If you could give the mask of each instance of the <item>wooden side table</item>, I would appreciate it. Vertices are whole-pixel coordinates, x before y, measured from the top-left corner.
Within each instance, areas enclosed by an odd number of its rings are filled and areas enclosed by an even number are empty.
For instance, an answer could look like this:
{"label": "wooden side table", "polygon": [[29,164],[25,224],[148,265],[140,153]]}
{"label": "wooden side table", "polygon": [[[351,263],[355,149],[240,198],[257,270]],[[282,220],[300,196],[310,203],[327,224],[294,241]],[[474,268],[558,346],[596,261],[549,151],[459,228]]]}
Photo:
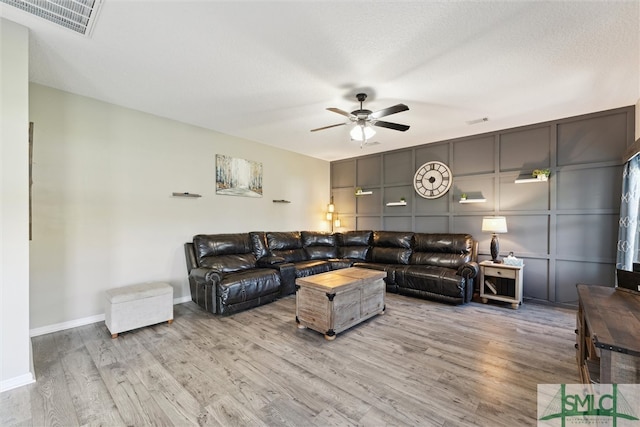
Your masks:
{"label": "wooden side table", "polygon": [[520,266],[516,266],[494,263],[490,261],[484,261],[480,263],[480,296],[483,303],[487,303],[489,299],[511,303],[512,309],[518,309],[522,303],[523,297],[523,273],[524,265]]}

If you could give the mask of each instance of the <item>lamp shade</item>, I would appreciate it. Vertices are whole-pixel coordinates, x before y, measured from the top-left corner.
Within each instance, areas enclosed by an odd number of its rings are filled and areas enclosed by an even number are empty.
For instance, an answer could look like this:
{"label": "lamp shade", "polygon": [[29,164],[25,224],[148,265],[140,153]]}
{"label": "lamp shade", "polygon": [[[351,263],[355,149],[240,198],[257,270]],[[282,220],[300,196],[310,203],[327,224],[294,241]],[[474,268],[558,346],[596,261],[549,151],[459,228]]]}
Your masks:
{"label": "lamp shade", "polygon": [[499,233],[507,233],[506,217],[502,216],[495,216],[493,217],[484,217],[482,223],[482,232]]}
{"label": "lamp shade", "polygon": [[364,141],[369,139],[375,135],[375,130],[371,127],[365,124],[360,124],[355,126],[351,129],[350,134],[352,139],[358,141]]}

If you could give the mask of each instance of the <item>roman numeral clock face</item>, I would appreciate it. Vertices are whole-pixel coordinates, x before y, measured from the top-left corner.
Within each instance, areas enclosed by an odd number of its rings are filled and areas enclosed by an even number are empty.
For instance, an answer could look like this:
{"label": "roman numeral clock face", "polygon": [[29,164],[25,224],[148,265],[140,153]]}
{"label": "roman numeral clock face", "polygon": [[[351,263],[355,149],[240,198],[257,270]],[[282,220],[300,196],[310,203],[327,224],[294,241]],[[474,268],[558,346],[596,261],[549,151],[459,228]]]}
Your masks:
{"label": "roman numeral clock face", "polygon": [[443,196],[449,189],[452,183],[452,173],[448,166],[441,162],[435,161],[431,161],[422,165],[416,172],[414,176],[414,187],[416,192],[422,197],[428,199],[434,199]]}

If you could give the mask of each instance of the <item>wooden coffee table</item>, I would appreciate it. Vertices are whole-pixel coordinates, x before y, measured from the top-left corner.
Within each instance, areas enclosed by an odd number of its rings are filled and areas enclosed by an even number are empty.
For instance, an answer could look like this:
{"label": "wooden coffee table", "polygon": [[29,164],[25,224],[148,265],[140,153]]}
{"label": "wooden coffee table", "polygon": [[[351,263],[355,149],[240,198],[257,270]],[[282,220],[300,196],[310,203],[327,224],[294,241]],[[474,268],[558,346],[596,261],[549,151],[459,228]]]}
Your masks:
{"label": "wooden coffee table", "polygon": [[385,307],[385,291],[386,287],[384,282],[385,272],[361,268],[347,268],[296,279],[296,320],[299,328],[309,328],[324,334],[327,340],[334,340],[337,334],[378,314],[384,313]]}

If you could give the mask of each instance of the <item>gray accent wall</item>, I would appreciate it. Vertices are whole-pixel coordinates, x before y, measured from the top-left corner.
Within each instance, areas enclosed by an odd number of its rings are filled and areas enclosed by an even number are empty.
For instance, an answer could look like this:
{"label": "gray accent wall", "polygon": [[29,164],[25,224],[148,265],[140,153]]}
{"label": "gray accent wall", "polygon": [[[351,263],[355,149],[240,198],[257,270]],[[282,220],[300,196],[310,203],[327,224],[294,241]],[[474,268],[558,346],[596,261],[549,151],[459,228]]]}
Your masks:
{"label": "gray accent wall", "polygon": [[[500,254],[503,258],[510,252],[524,260],[524,293],[526,298],[569,304],[577,302],[575,283],[614,285],[616,246],[622,178],[622,159],[625,149],[634,142],[635,106],[630,106],[596,113],[419,146],[331,162],[331,191],[342,222],[341,230],[364,229],[399,231],[470,233],[480,244],[480,260],[490,259],[489,246],[491,235],[481,231],[482,216],[502,215],[507,217],[508,233],[500,235]],[[419,166],[433,159],[447,164],[453,172],[453,183],[448,193],[440,198],[431,200],[420,197],[413,189],[413,176]],[[530,177],[533,169],[549,168],[552,174],[547,182],[515,184],[517,178]],[[462,192],[470,199],[486,198],[484,203],[459,203]],[[401,199],[406,198],[407,206],[386,206]],[[355,196],[355,186],[373,194]]]}

